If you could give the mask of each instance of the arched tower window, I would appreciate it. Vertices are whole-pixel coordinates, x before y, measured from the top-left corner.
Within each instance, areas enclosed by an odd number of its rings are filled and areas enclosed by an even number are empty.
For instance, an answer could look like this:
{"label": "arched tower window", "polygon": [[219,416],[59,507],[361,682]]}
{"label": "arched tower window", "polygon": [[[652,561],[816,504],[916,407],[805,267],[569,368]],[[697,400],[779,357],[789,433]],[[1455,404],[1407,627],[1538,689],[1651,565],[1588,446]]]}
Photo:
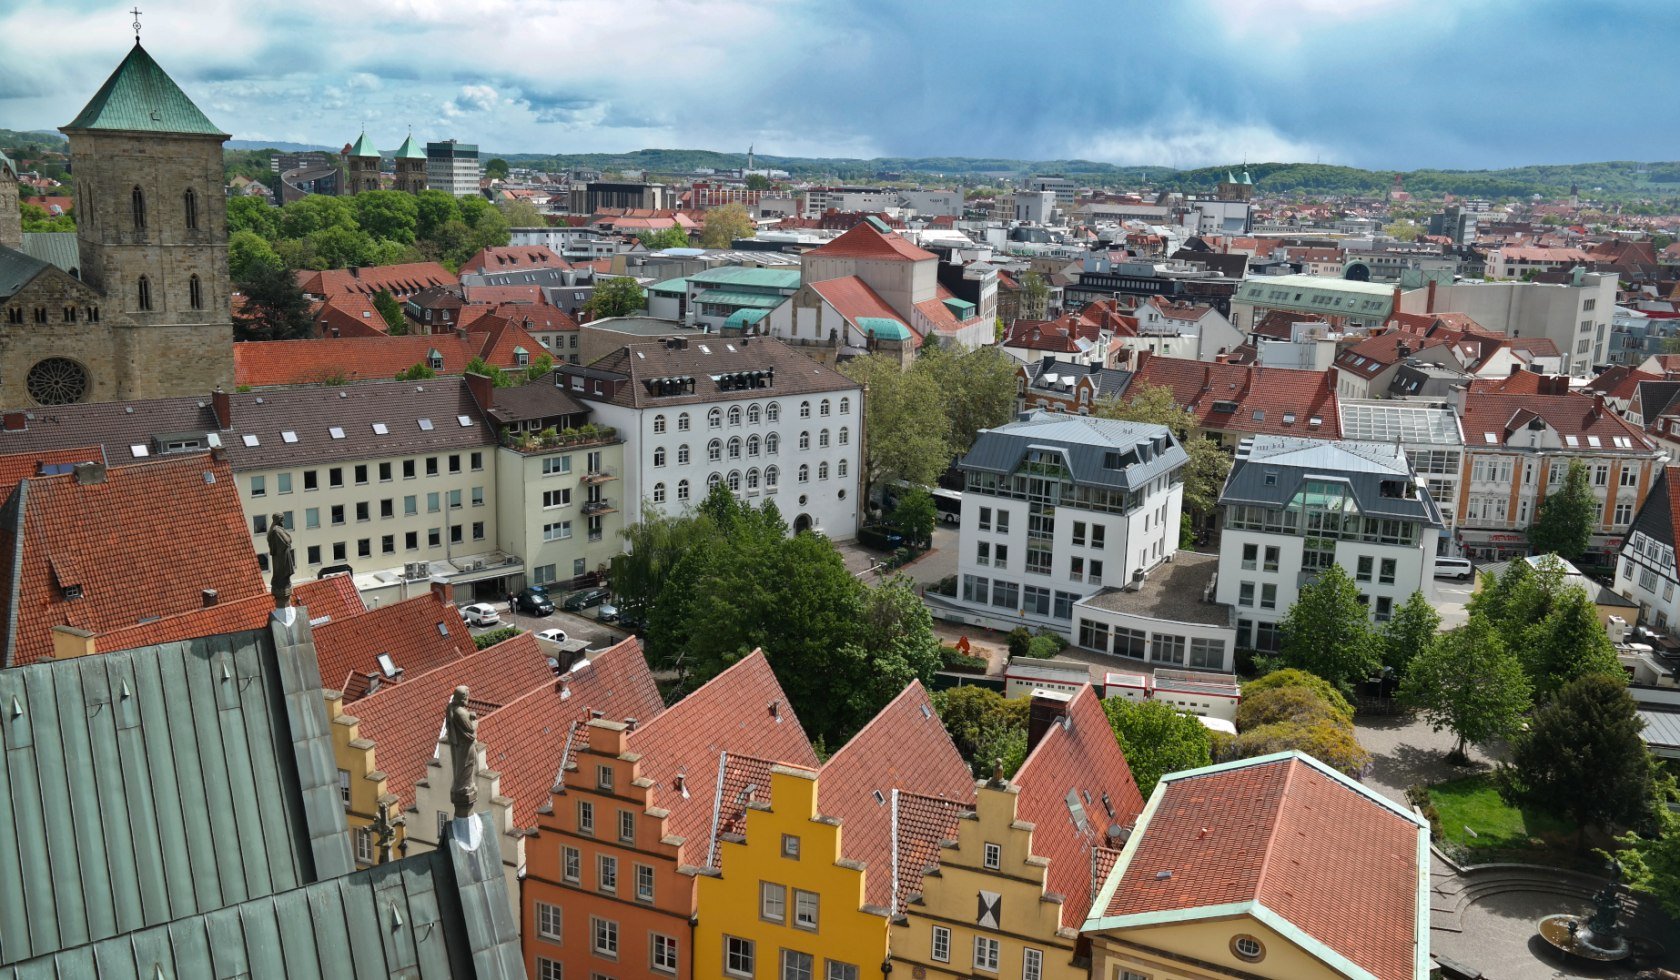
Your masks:
{"label": "arched tower window", "polygon": [[152,310],[152,300],[150,280],[146,275],[139,276],[137,287],[137,296],[138,310],[147,311]]}
{"label": "arched tower window", "polygon": [[143,233],[146,229],[146,209],[144,192],[136,185],[131,192],[131,204],[134,230]]}
{"label": "arched tower window", "polygon": [[183,197],[185,224],[187,229],[195,231],[198,227],[198,210],[196,192],[190,188],[185,191]]}
{"label": "arched tower window", "polygon": [[202,284],[200,278],[196,273],[189,278],[189,304],[192,309],[199,310],[203,308]]}

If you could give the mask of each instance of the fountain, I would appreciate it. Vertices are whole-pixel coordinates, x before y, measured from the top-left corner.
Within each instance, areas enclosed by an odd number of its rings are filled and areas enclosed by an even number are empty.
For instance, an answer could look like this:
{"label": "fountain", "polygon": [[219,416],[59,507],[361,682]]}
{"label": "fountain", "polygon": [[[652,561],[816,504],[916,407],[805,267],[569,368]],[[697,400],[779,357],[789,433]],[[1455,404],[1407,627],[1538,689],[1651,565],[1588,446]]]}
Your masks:
{"label": "fountain", "polygon": [[1629,941],[1622,933],[1620,920],[1628,887],[1621,882],[1622,866],[1618,859],[1609,863],[1610,881],[1592,899],[1594,910],[1590,917],[1554,913],[1539,922],[1539,934],[1550,945],[1566,955],[1597,962],[1613,962],[1626,959],[1632,951]]}

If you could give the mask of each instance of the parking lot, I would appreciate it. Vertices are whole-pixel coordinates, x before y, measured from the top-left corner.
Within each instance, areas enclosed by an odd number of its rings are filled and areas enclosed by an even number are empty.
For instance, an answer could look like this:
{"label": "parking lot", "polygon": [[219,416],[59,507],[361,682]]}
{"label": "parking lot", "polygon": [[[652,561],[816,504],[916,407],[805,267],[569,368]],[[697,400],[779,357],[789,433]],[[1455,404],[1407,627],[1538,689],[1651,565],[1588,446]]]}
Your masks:
{"label": "parking lot", "polygon": [[552,597],[556,600],[556,611],[546,616],[539,616],[523,613],[509,613],[506,602],[489,603],[497,608],[501,621],[499,625],[488,627],[469,627],[474,636],[512,625],[528,631],[539,631],[555,628],[564,630],[570,639],[586,640],[592,649],[612,645],[629,634],[612,624],[599,623],[594,617],[599,607],[576,613],[563,611],[558,607],[568,593],[560,593]]}

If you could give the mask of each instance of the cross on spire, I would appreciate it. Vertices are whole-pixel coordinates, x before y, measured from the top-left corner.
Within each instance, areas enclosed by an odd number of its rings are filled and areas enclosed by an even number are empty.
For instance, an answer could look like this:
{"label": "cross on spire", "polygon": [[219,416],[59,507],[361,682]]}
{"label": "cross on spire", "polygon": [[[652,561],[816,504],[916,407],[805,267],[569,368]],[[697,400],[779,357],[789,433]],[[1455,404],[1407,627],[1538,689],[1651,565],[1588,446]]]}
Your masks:
{"label": "cross on spire", "polygon": [[135,34],[136,44],[140,44],[140,36],[141,24],[140,19],[141,11],[137,6],[129,11],[134,17],[132,24]]}

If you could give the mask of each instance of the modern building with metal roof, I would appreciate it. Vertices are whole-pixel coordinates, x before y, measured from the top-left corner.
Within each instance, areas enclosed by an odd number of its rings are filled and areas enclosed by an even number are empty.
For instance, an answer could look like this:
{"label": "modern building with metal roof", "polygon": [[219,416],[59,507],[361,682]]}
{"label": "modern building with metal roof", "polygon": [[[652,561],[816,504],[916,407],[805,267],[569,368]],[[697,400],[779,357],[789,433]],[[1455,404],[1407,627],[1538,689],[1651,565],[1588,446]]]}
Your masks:
{"label": "modern building with metal roof", "polygon": [[1355,580],[1377,623],[1385,622],[1415,591],[1433,597],[1433,565],[1443,527],[1442,515],[1399,444],[1322,440],[1262,435],[1242,441],[1218,502],[1224,513],[1217,592],[1219,600],[1236,608],[1238,645],[1271,650],[1280,642],[1277,626],[1307,584],[1332,565],[1340,565]]}
{"label": "modern building with metal roof", "polygon": [[1401,312],[1402,292],[1398,286],[1300,274],[1279,276],[1256,276],[1243,281],[1231,299],[1233,325],[1247,333],[1266,312],[1273,310],[1318,314],[1338,326],[1370,328],[1383,324],[1393,313]]}
{"label": "modern building with metal roof", "polygon": [[1400,446],[1414,470],[1425,480],[1430,497],[1440,509],[1450,539],[1455,528],[1463,474],[1464,438],[1458,414],[1448,402],[1343,399],[1339,401],[1343,435],[1349,440],[1388,443]]}
{"label": "modern building with metal roof", "polygon": [[450,847],[355,873],[307,610],[295,607],[276,613],[264,629],[0,670],[6,792],[0,825],[21,846],[0,848],[0,978],[55,976],[178,978],[211,976],[386,977],[397,975],[508,978],[523,976],[515,924],[507,908],[497,836],[483,815],[452,821]]}

